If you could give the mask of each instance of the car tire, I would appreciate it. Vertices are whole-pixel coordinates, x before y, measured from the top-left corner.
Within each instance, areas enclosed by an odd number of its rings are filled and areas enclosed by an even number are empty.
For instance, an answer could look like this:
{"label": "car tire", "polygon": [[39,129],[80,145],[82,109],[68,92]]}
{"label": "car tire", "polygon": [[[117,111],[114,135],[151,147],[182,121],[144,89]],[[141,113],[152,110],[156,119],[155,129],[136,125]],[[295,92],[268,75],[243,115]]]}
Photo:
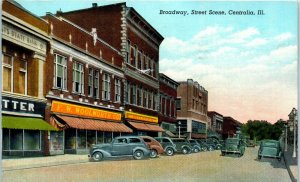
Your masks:
{"label": "car tire", "polygon": [[150,152],[150,157],[152,158],[156,158],[158,155],[157,151],[155,149],[151,149]]}
{"label": "car tire", "polygon": [[183,149],[182,147],[182,153],[184,154],[188,154],[189,152],[188,148],[184,147]]}
{"label": "car tire", "polygon": [[141,150],[136,150],[133,154],[134,159],[139,160],[143,159],[144,155],[143,151]]}
{"label": "car tire", "polygon": [[203,151],[207,151],[207,147],[203,147]]}
{"label": "car tire", "polygon": [[209,151],[213,151],[213,147],[210,146],[208,149]]}
{"label": "car tire", "polygon": [[225,156],[226,153],[225,152],[221,152],[221,155],[224,156]]}
{"label": "car tire", "polygon": [[174,155],[174,150],[173,149],[169,147],[169,148],[166,149],[166,155],[170,156]]}
{"label": "car tire", "polygon": [[103,154],[102,153],[98,151],[98,152],[93,153],[92,156],[92,160],[97,162],[103,160]]}
{"label": "car tire", "polygon": [[200,151],[199,148],[195,148],[194,151],[196,153],[198,153]]}

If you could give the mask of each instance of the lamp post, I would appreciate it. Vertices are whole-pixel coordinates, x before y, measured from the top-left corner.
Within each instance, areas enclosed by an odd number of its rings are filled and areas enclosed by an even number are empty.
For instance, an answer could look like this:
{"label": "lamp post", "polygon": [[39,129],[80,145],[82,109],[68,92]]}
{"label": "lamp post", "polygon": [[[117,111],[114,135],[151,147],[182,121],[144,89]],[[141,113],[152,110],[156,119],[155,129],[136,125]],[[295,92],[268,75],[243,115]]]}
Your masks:
{"label": "lamp post", "polygon": [[284,125],[285,129],[285,152],[287,152],[287,127],[288,129],[287,123]]}
{"label": "lamp post", "polygon": [[294,108],[294,113],[293,111],[294,115],[294,119],[293,126],[294,133],[293,131],[294,135],[294,139],[293,146],[294,144],[293,149],[293,153],[292,157],[295,158],[296,156],[296,122],[297,116],[297,112]]}
{"label": "lamp post", "polygon": [[178,124],[179,128],[179,139],[180,137],[180,128],[181,122],[179,120]]}

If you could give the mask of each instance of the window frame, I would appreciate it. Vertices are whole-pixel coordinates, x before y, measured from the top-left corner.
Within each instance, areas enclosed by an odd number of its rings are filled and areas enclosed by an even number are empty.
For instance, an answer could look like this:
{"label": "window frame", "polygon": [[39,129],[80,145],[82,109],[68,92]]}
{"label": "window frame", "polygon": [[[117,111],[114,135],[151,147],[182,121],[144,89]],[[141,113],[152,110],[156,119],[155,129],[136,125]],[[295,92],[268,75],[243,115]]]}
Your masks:
{"label": "window frame", "polygon": [[115,102],[121,102],[121,80],[117,78],[115,80]]}
{"label": "window frame", "polygon": [[[110,96],[111,80],[110,75],[106,73],[104,73],[102,77],[102,100],[106,100],[108,101],[110,100]],[[105,86],[107,83],[107,90],[105,90]]]}
{"label": "window frame", "polygon": [[[54,88],[57,88],[62,90],[66,90],[67,88],[67,77],[68,79],[67,70],[67,57],[57,53],[54,53],[54,78],[53,82]],[[58,65],[61,66],[62,66],[63,71],[61,80],[61,84],[59,87],[57,84],[57,77],[58,77],[57,75]],[[62,63],[58,63],[57,61],[57,57],[61,57],[62,59]]]}
{"label": "window frame", "polygon": [[[74,93],[80,94],[84,94],[84,64],[80,62],[76,61],[74,61],[73,64],[73,77],[72,82],[73,82],[72,86],[73,84],[73,89],[72,89]],[[76,88],[76,82],[77,84],[76,77],[76,73],[79,73],[78,90],[77,92]],[[79,66],[78,68],[77,70],[77,66]]]}
{"label": "window frame", "polygon": [[[11,70],[10,75],[10,91],[5,91],[8,92],[13,92],[14,82],[13,75],[14,77],[13,71],[14,73],[13,69],[14,71],[14,58],[13,56],[2,52],[2,76],[3,76],[3,73],[4,67],[9,69]],[[11,64],[10,65],[5,63],[4,62],[4,56],[6,56],[10,57]],[[2,92],[3,90],[4,92],[3,88],[4,84],[3,83],[3,79],[4,77],[2,77]]]}

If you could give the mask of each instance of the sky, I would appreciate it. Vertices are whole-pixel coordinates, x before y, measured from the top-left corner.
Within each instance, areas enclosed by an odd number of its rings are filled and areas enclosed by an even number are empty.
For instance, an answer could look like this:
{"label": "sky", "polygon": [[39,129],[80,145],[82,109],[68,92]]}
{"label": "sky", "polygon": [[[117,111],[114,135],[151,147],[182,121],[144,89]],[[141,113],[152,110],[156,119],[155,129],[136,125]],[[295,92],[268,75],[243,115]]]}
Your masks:
{"label": "sky", "polygon": [[[291,1],[213,1],[136,1],[132,0],[126,2],[128,7],[132,7],[150,23],[164,38],[160,48],[159,71],[167,75],[176,81],[185,81],[190,78],[202,85],[208,92],[208,110],[217,112],[225,116],[229,116],[243,123],[249,120],[264,120],[273,123],[280,119],[286,120],[293,107],[297,108],[297,64],[297,1]],[[102,5],[121,2],[123,1],[81,1],[71,0],[67,1],[51,0],[17,0],[24,8],[41,17],[48,12],[55,13],[58,9],[64,12],[79,9],[90,8],[93,2]],[[256,15],[230,15],[229,10],[238,11],[253,11]],[[161,11],[168,12],[187,11],[189,15],[171,14],[160,14]],[[192,15],[192,10],[207,11],[204,15]],[[224,11],[226,15],[209,14],[209,10],[216,11]],[[257,10],[263,10],[264,15],[258,15]]]}

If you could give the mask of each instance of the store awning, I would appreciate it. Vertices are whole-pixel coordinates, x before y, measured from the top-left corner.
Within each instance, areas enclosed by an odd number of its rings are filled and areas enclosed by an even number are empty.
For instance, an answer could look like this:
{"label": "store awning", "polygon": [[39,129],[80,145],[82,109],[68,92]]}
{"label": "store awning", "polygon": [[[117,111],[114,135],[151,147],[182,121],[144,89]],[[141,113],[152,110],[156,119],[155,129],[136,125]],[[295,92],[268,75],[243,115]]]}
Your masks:
{"label": "store awning", "polygon": [[164,131],[160,126],[156,125],[143,123],[128,121],[128,122],[130,125],[138,130],[149,131],[158,132],[162,132]]}
{"label": "store awning", "polygon": [[70,128],[82,129],[91,130],[105,131],[112,132],[121,132],[132,133],[133,131],[122,123],[110,122],[100,120],[84,118],[80,118],[65,116],[57,115],[57,117],[64,121]]}
{"label": "store awning", "polygon": [[200,139],[207,138],[207,135],[205,134],[198,134],[192,133],[191,136],[191,138],[196,139]]}
{"label": "store awning", "polygon": [[53,127],[42,119],[40,118],[25,117],[9,116],[2,116],[2,128],[14,129],[18,129],[35,130],[44,130],[53,131],[57,131],[57,129]]}

